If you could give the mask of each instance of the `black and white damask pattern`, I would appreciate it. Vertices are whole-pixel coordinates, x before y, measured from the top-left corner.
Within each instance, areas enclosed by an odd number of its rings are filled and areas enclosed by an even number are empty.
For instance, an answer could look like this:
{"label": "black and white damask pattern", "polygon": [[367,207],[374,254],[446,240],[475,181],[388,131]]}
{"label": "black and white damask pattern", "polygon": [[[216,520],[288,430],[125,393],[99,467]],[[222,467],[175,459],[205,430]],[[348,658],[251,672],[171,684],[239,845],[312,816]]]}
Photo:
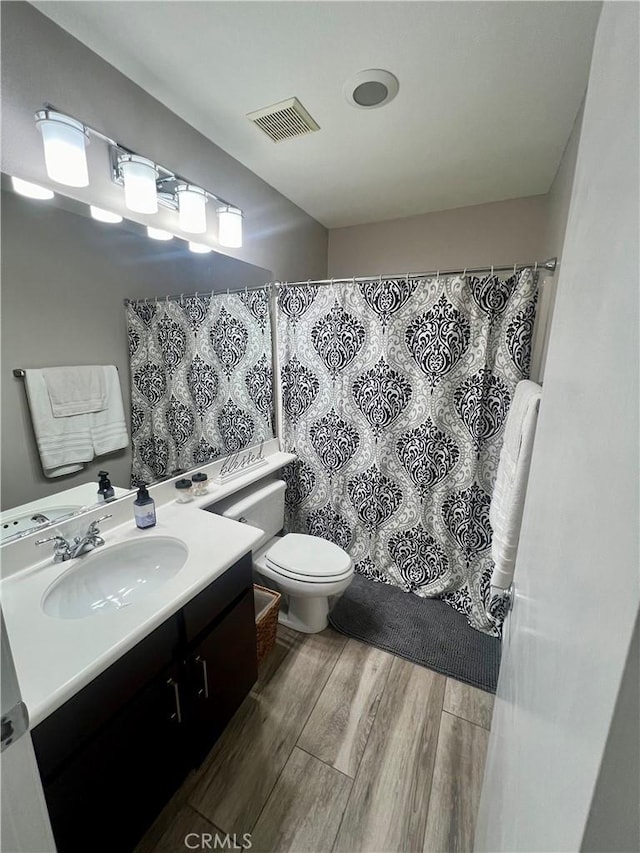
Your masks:
{"label": "black and white damask pattern", "polygon": [[310,425],[309,432],[309,439],[321,463],[330,476],[344,467],[353,456],[357,449],[360,441],[357,430],[352,426],[338,417],[333,408],[327,415]]}
{"label": "black and white damask pattern", "polygon": [[188,295],[176,301],[163,299],[152,303],[129,303],[126,308],[131,370],[133,463],[132,483],[150,482],[180,469],[189,469],[272,436],[271,332],[269,318],[269,299],[267,290],[254,290],[238,294]]}
{"label": "black and white damask pattern", "polygon": [[410,383],[397,371],[390,368],[381,358],[378,363],[370,370],[358,376],[353,383],[352,390],[354,401],[369,423],[373,432],[376,437],[391,426],[405,409],[411,399],[412,391]]}
{"label": "black and white damask pattern", "polygon": [[394,584],[423,597],[439,597],[466,615],[472,627],[499,635],[500,621],[488,612],[491,532],[488,511],[506,419],[516,383],[527,377],[538,279],[529,269],[503,280],[495,276],[380,280],[325,286],[284,287],[279,293],[278,331],[284,414],[284,449],[295,449],[299,459],[285,471],[287,530],[322,536],[345,547],[353,557],[356,571],[375,581]]}

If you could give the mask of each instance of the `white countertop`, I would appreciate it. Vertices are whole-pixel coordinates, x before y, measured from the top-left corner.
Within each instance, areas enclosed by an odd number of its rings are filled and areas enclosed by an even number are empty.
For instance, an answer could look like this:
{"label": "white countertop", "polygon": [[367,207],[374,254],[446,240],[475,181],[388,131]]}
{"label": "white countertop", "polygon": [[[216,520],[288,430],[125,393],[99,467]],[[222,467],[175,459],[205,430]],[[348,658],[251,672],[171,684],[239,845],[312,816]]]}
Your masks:
{"label": "white countertop", "polygon": [[[264,534],[258,529],[203,511],[203,507],[276,470],[295,457],[277,452],[260,472],[243,476],[188,504],[157,503],[157,524],[149,530],[138,530],[132,518],[132,496],[99,509],[94,515],[113,511],[112,527],[100,525],[105,544],[94,553],[105,554],[110,546],[124,541],[156,536],[170,536],[182,540],[190,550],[186,562],[177,574],[156,590],[127,607],[98,613],[83,619],[63,619],[46,615],[42,609],[43,596],[55,580],[84,560],[91,559],[91,554],[61,563],[53,563],[51,551],[40,561],[26,568],[9,572],[0,585],[3,613],[23,699],[28,709],[31,728],[35,726],[176,612],[251,549]],[[21,555],[27,546],[25,541],[13,550]],[[85,529],[92,516],[86,515],[81,518]]]}

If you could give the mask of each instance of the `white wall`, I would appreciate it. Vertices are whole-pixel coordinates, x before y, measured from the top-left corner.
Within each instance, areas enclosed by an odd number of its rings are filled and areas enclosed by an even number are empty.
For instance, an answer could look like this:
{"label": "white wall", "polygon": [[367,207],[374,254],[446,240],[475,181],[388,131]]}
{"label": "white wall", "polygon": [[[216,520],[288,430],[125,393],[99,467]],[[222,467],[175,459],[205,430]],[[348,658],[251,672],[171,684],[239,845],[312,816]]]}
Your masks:
{"label": "white wall", "polygon": [[543,380],[560,269],[562,264],[562,254],[567,224],[581,128],[583,111],[582,106],[574,123],[573,129],[562,156],[561,161],[546,199],[544,244],[543,255],[547,257],[557,257],[559,261],[555,275],[546,275],[542,277],[535,323],[531,370],[532,377]]}
{"label": "white wall", "polygon": [[[638,578],[638,360],[639,224],[638,5],[605,2],[597,33],[582,127],[539,420],[515,576],[516,599],[507,630],[476,836],[477,851],[575,851],[590,848],[595,835],[586,831],[591,808],[610,822],[597,836],[607,838],[607,850],[618,850],[637,833],[638,810],[615,802],[619,788],[635,790],[634,761],[618,766],[618,787],[596,786],[610,747],[609,738],[631,644],[640,598]],[[627,750],[638,752],[638,718],[627,729]],[[629,713],[634,703],[622,702],[622,709]]]}

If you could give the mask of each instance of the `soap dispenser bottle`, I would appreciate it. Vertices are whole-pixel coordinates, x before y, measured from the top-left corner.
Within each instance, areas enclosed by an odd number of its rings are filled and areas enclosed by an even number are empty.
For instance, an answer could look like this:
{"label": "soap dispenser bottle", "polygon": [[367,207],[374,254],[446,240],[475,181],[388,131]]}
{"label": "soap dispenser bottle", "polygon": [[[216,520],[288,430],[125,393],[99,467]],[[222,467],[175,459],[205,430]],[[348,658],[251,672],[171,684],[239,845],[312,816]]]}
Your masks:
{"label": "soap dispenser bottle", "polygon": [[114,489],[108,477],[108,471],[99,471],[98,496],[98,502],[105,502],[114,499]]}
{"label": "soap dispenser bottle", "polygon": [[155,526],[156,522],[155,501],[150,497],[145,484],[141,484],[138,491],[136,500],[134,502],[134,514],[137,527],[141,529],[145,529]]}

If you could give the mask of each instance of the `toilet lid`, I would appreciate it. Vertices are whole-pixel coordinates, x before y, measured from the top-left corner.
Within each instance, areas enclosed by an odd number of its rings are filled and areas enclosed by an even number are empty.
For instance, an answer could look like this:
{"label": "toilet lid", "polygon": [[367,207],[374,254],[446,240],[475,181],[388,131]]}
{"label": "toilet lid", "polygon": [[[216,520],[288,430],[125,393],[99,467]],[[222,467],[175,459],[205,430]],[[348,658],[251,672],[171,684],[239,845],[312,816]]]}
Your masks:
{"label": "toilet lid", "polygon": [[352,568],[352,561],[350,556],[342,549],[329,541],[313,536],[302,534],[287,534],[273,545],[266,554],[266,561],[276,570],[281,569],[291,576],[297,576],[314,580],[329,580],[333,578],[344,577]]}

